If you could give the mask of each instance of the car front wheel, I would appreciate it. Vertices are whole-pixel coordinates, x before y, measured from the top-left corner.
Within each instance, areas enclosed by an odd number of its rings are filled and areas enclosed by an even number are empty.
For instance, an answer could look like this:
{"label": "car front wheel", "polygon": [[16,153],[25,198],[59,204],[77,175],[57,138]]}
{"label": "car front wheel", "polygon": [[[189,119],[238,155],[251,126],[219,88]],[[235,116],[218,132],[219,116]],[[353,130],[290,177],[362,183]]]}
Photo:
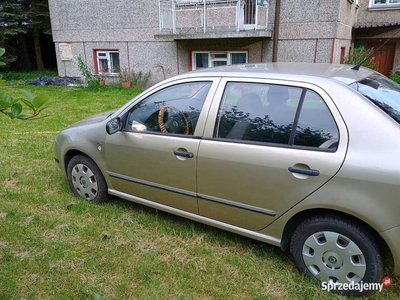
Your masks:
{"label": "car front wheel", "polygon": [[104,202],[108,200],[107,185],[103,176],[100,170],[96,164],[89,157],[82,155],[76,155],[69,161],[67,169],[68,179],[69,184],[74,194],[78,197],[80,197],[90,202],[100,203]]}
{"label": "car front wheel", "polygon": [[[318,216],[303,221],[297,228],[292,236],[290,250],[294,258],[295,263],[300,272],[304,272],[310,277],[336,288],[330,289],[346,294],[360,295],[365,291],[357,289],[359,285],[349,284],[352,283],[377,283],[382,279],[383,265],[383,260],[377,239],[373,233],[356,223],[352,221],[332,216]],[[356,287],[353,289],[340,289],[341,284],[346,284]]]}

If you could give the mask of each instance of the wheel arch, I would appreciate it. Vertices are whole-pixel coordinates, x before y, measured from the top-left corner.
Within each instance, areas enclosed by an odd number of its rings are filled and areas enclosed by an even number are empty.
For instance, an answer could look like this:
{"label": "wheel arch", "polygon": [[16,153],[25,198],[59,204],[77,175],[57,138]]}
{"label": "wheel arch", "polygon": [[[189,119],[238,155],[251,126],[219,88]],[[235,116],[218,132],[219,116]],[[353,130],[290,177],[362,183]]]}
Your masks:
{"label": "wheel arch", "polygon": [[70,149],[65,153],[63,163],[64,163],[63,168],[64,173],[68,176],[67,172],[68,166],[69,163],[72,158],[78,155],[86,156],[88,158],[100,169],[100,171],[105,179],[108,187],[109,185],[110,187],[110,183],[106,174],[104,171],[104,166],[103,164],[99,164],[99,161],[95,158],[97,157],[93,157],[87,153],[77,149]]}
{"label": "wheel arch", "polygon": [[330,209],[310,209],[303,211],[299,212],[290,218],[290,219],[286,224],[283,231],[281,242],[281,249],[284,251],[288,249],[290,245],[290,240],[293,233],[300,223],[307,219],[311,217],[320,216],[332,216],[348,220],[351,220],[359,224],[369,232],[372,234],[382,243],[379,244],[384,246],[381,249],[383,253],[390,253],[391,258],[393,258],[390,248],[386,242],[376,230],[371,226],[362,220],[349,214],[334,210]]}
{"label": "wheel arch", "polygon": [[65,173],[67,173],[67,170],[69,162],[74,156],[79,155],[83,155],[88,157],[93,160],[89,155],[81,151],[74,149],[67,151],[66,154],[64,156],[64,166],[63,168]]}

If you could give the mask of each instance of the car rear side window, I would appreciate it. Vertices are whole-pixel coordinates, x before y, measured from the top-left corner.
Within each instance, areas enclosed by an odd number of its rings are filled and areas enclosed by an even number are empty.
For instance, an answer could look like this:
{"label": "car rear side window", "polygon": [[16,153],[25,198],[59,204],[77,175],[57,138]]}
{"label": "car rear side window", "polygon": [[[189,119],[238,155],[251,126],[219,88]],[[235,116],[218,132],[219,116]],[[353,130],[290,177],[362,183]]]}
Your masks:
{"label": "car rear side window", "polygon": [[400,123],[400,85],[396,83],[384,76],[377,73],[374,73],[368,77],[358,82],[354,83],[349,87],[351,87],[359,92],[385,112],[388,115],[398,123]]}
{"label": "car rear side window", "polygon": [[327,149],[336,150],[338,145],[339,138],[338,129],[336,124],[330,111],[323,100],[315,91],[307,90],[304,98],[297,123],[294,141],[294,145],[312,147],[323,149]]}
{"label": "car rear side window", "polygon": [[298,87],[279,85],[256,83],[229,82],[226,86],[219,111],[214,133],[214,137],[220,139],[244,142],[269,143],[282,145],[319,148],[323,149],[336,150],[338,143],[338,131],[331,113],[321,97],[313,91]]}

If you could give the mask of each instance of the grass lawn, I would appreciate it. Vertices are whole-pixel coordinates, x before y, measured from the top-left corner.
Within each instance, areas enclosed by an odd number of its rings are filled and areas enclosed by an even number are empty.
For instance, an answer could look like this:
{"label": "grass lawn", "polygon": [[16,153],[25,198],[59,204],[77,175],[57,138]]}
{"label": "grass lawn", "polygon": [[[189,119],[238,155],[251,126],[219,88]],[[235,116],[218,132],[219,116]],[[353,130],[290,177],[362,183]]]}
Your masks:
{"label": "grass lawn", "polygon": [[[337,299],[349,299],[344,297],[322,291],[319,285],[305,278],[297,272],[288,253],[282,253],[278,248],[123,200],[117,199],[102,205],[94,205],[74,197],[53,158],[53,142],[58,131],[87,116],[118,107],[136,95],[139,91],[108,87],[93,91],[87,89],[66,87],[46,87],[22,86],[34,94],[45,93],[50,96],[49,108],[43,112],[49,116],[38,120],[28,121],[12,120],[0,115],[0,279],[0,299]],[[400,299],[399,280],[395,278],[392,286],[371,294],[363,299]],[[21,86],[0,86],[2,93],[18,96]]]}

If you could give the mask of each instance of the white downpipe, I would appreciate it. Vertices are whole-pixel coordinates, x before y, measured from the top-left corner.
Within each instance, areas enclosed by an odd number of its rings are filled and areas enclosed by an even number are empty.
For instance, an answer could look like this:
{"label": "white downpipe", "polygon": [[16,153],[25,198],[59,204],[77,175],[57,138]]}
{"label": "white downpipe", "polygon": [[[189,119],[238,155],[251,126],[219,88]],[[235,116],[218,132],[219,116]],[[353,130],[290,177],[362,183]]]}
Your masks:
{"label": "white downpipe", "polygon": [[255,19],[254,30],[257,30],[258,22],[258,13],[259,5],[257,4],[257,0],[255,3],[256,7],[255,8]]}
{"label": "white downpipe", "polygon": [[174,0],[171,0],[171,4],[172,16],[172,20],[173,34],[176,34],[176,21],[175,17],[176,17],[175,11]]}
{"label": "white downpipe", "polygon": [[236,31],[239,32],[240,30],[241,9],[241,0],[238,0],[236,12]]}
{"label": "white downpipe", "polygon": [[206,0],[203,0],[204,6],[203,12],[204,18],[203,16],[204,21],[202,22],[204,22],[203,27],[203,32],[206,33],[206,21],[207,23],[206,16]]}

